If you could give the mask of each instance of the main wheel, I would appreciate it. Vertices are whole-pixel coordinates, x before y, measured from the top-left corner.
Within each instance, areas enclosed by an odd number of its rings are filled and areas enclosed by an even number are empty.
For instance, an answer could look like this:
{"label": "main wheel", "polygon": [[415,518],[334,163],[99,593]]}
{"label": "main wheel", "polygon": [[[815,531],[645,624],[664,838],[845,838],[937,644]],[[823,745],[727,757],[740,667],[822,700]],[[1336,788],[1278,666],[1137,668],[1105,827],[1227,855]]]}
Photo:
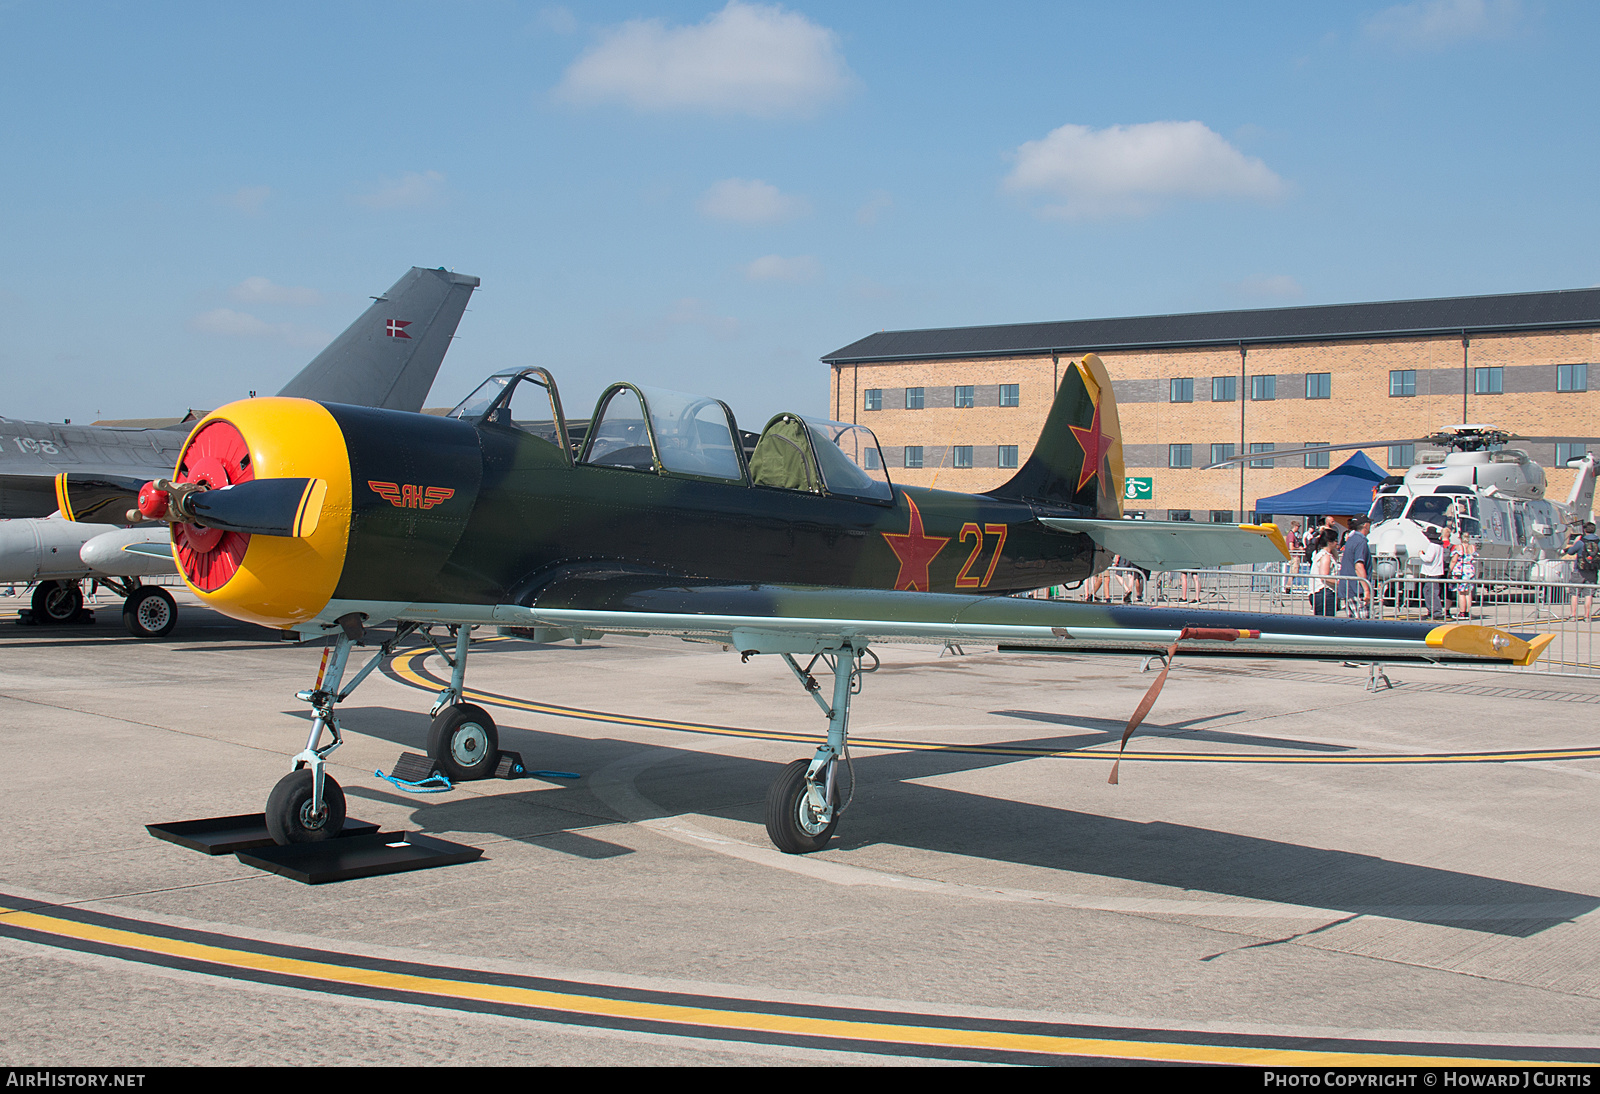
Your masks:
{"label": "main wheel", "polygon": [[35,623],[64,624],[74,621],[84,606],[81,588],[76,581],[44,581],[35,588],[30,602]]}
{"label": "main wheel", "polygon": [[806,778],[811,760],[801,759],[788,764],[770,788],[766,804],[766,829],[773,844],[784,853],[801,854],[820,850],[829,842],[837,825],[838,813],[835,808],[831,821],[821,823],[810,802]]}
{"label": "main wheel", "polygon": [[140,638],[155,638],[164,637],[172,631],[176,622],[176,606],[172,597],[163,589],[153,586],[144,586],[135,590],[125,601],[122,613],[125,627],[131,635]]}
{"label": "main wheel", "polygon": [[345,794],[335,780],[325,773],[323,783],[323,808],[320,813],[312,810],[313,776],[310,768],[300,768],[281,779],[272,790],[266,805],[265,818],[268,831],[276,843],[283,846],[332,839],[340,834],[346,815]]}
{"label": "main wheel", "polygon": [[490,777],[494,771],[499,752],[497,729],[493,720],[485,710],[473,704],[455,704],[442,711],[433,721],[429,737],[429,755],[452,781],[471,781]]}

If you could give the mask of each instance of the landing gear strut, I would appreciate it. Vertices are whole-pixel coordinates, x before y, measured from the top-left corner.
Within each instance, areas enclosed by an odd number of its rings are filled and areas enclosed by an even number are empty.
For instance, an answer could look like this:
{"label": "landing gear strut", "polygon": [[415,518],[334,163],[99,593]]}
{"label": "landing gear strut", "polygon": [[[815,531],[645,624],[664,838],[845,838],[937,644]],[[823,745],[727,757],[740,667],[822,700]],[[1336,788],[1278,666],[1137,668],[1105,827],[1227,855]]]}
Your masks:
{"label": "landing gear strut", "polygon": [[[415,623],[403,623],[341,691],[348,656],[364,635],[363,617],[354,613],[340,618],[341,632],[324,652],[314,688],[297,693],[297,698],[312,705],[314,716],[305,748],[293,758],[294,769],[273,788],[266,806],[266,827],[279,845],[332,839],[339,835],[345,819],[344,791],[325,770],[327,756],[344,742],[334,708],[350,696],[366,677],[394,652],[400,640],[419,628]],[[478,706],[460,703],[471,627],[464,625],[457,629],[455,657],[451,658],[429,632],[427,637],[452,665],[451,684],[441,692],[431,713],[435,716],[428,747],[433,760],[453,781],[486,778],[493,774],[498,758],[498,734],[493,720]],[[326,745],[320,744],[325,730],[332,737]]]}
{"label": "landing gear strut", "polygon": [[[779,850],[791,855],[821,850],[829,842],[849,800],[839,803],[838,769],[841,759],[849,770],[851,797],[854,790],[854,776],[848,750],[848,716],[851,696],[860,692],[862,676],[878,668],[878,660],[864,643],[858,646],[846,642],[838,651],[819,654],[802,670],[790,653],[781,656],[829,720],[828,738],[810,760],[801,759],[789,764],[768,791],[765,820],[768,836]],[[820,685],[810,672],[820,658],[834,670],[833,702],[831,706],[820,697]],[[866,657],[872,657],[872,668],[863,666]]]}

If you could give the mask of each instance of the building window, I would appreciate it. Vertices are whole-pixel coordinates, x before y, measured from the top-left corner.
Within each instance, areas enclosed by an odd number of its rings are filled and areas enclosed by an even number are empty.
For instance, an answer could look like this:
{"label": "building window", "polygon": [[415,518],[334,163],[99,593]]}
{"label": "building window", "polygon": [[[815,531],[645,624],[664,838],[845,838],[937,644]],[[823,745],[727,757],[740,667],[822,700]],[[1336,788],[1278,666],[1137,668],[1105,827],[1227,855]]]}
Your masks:
{"label": "building window", "polygon": [[1564,468],[1571,460],[1581,460],[1587,453],[1587,444],[1582,442],[1572,443],[1559,442],[1555,445],[1556,453],[1555,466]]}
{"label": "building window", "polygon": [[1230,524],[1234,522],[1234,512],[1230,510],[1210,510],[1210,521],[1213,523],[1228,523]]}
{"label": "building window", "polygon": [[905,446],[904,451],[904,466],[909,469],[919,469],[923,467],[923,446]]}
{"label": "building window", "polygon": [[1233,443],[1215,444],[1210,445],[1210,461],[1213,465],[1232,458],[1236,453],[1236,447]]}
{"label": "building window", "polygon": [[1186,403],[1193,402],[1194,396],[1194,383],[1193,378],[1173,378],[1170,382],[1170,402],[1177,403]]}
{"label": "building window", "polygon": [[1269,401],[1275,399],[1276,375],[1251,376],[1251,400],[1256,401]]}
{"label": "building window", "polygon": [[1416,393],[1416,370],[1391,370],[1390,375],[1390,388],[1389,393],[1391,397],[1414,397]]}
{"label": "building window", "polygon": [[971,408],[975,406],[974,386],[955,386],[954,391],[954,407],[959,408]]}
{"label": "building window", "polygon": [[867,389],[864,394],[864,411],[878,411],[882,409],[882,389]]}
{"label": "building window", "polygon": [[1016,407],[1020,405],[1020,386],[1016,384],[1001,384],[999,388],[999,407]]}
{"label": "building window", "polygon": [[953,446],[952,453],[952,467],[959,469],[969,469],[973,467],[973,446]]}
{"label": "building window", "polygon": [[1231,402],[1237,400],[1237,377],[1229,375],[1212,377],[1211,396],[1212,402]]}
{"label": "building window", "polygon": [[1503,367],[1496,366],[1474,368],[1474,394],[1503,394]]}
{"label": "building window", "polygon": [[1176,509],[1172,510],[1168,510],[1168,521],[1192,521],[1192,515],[1190,510],[1186,509],[1179,510]]}
{"label": "building window", "polygon": [[998,449],[998,466],[1003,469],[1014,469],[1018,467],[1018,446],[1012,445],[1000,445]]}
{"label": "building window", "polygon": [[875,471],[880,469],[879,456],[879,452],[876,446],[868,446],[864,451],[864,466],[867,471]]}
{"label": "building window", "polygon": [[907,387],[905,391],[905,408],[909,410],[919,410],[924,408],[924,387]]}
{"label": "building window", "polygon": [[1190,468],[1192,464],[1192,444],[1169,444],[1169,468]]}
{"label": "building window", "polygon": [[1308,399],[1331,399],[1331,373],[1307,373],[1305,396]]}
{"label": "building window", "polygon": [[[1275,450],[1275,444],[1267,442],[1251,442],[1249,448],[1250,453],[1269,453]],[[1265,459],[1251,459],[1248,465],[1252,468],[1275,468],[1275,460],[1270,458]]]}
{"label": "building window", "polygon": [[1387,465],[1389,469],[1408,468],[1414,463],[1415,453],[1415,444],[1404,444],[1388,447],[1388,456]]}
{"label": "building window", "polygon": [[[1330,467],[1330,457],[1327,451],[1309,452],[1304,455],[1304,467],[1308,469],[1325,469]],[[1330,442],[1305,442],[1304,447],[1324,447]]]}
{"label": "building window", "polygon": [[1557,365],[1557,392],[1578,392],[1587,391],[1587,363],[1582,363]]}

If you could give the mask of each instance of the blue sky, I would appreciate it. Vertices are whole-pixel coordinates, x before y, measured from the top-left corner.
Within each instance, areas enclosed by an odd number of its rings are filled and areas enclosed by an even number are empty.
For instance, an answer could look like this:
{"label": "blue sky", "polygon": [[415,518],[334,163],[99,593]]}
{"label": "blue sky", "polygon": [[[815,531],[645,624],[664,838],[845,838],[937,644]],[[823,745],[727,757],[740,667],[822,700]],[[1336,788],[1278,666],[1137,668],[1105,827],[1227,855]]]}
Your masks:
{"label": "blue sky", "polygon": [[540,363],[555,372],[570,413],[585,415],[606,382],[625,379],[722,396],[750,429],[779,409],[824,412],[828,377],[817,357],[876,330],[1581,287],[1600,283],[1596,209],[1599,6],[1500,0],[1320,4],[542,3],[0,3],[0,415],[51,420],[163,415],[275,389],[411,265],[446,266],[484,279],[429,401],[450,404],[497,368]]}

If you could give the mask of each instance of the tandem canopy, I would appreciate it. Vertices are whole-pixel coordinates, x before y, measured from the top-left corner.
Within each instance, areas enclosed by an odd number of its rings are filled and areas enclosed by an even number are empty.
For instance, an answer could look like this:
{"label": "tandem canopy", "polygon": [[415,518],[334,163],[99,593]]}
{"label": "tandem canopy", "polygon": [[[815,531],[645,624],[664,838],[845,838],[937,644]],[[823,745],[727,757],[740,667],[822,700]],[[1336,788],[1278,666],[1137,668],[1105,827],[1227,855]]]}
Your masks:
{"label": "tandem canopy", "polygon": [[1375,487],[1387,477],[1388,473],[1362,452],[1357,451],[1339,467],[1297,489],[1278,495],[1261,498],[1256,501],[1256,513],[1282,515],[1353,515],[1367,513],[1371,506]]}

